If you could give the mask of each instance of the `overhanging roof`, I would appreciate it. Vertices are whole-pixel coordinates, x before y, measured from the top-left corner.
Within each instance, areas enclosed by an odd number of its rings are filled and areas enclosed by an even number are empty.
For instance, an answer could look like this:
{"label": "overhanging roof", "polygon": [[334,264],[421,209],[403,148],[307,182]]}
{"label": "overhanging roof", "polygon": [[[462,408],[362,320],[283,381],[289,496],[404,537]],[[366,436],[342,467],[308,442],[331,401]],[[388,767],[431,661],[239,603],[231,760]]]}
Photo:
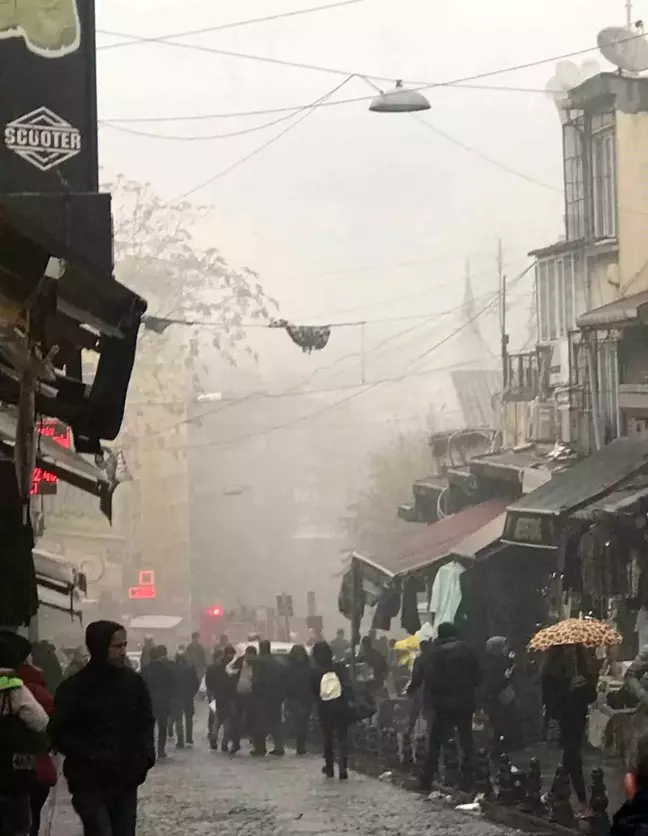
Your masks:
{"label": "overhanging roof", "polygon": [[477,558],[494,544],[498,542],[502,536],[504,532],[506,517],[506,513],[502,513],[487,523],[475,532],[464,539],[451,549],[451,556],[466,559],[470,559]]}
{"label": "overhanging roof", "polygon": [[648,469],[648,438],[619,438],[575,465],[554,475],[551,480],[532,492],[524,496],[507,509],[508,513],[553,517],[569,514],[605,496],[630,476]]}
{"label": "overhanging roof", "polygon": [[492,499],[478,505],[466,508],[431,525],[411,523],[402,523],[396,527],[393,534],[388,537],[383,537],[374,549],[358,551],[354,554],[355,558],[376,570],[383,571],[387,577],[410,574],[449,559],[457,546],[505,512],[506,501],[501,499]]}
{"label": "overhanging roof", "polygon": [[604,329],[621,328],[637,322],[641,319],[642,308],[648,305],[648,290],[619,299],[592,310],[579,317],[577,321],[578,327],[582,329]]}

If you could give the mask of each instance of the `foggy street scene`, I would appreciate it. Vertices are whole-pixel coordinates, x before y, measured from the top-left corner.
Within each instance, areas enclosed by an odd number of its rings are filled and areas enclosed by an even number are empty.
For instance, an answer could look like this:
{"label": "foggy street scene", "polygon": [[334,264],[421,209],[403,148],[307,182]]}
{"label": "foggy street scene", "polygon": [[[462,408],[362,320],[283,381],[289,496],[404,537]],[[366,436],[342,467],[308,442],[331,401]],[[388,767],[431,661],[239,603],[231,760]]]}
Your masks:
{"label": "foggy street scene", "polygon": [[648,0],[552,0],[530,5],[371,0],[0,0],[0,445],[0,836],[375,836],[648,835]]}

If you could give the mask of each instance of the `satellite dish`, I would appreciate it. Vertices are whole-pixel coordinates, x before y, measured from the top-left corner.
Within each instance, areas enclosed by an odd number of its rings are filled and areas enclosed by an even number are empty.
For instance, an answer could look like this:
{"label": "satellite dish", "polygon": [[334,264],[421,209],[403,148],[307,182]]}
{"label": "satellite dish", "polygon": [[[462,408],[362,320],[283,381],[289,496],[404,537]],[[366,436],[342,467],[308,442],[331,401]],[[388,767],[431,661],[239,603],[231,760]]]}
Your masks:
{"label": "satellite dish", "polygon": [[638,73],[648,70],[648,43],[644,37],[642,28],[634,29],[626,27],[609,27],[604,29],[599,33],[597,38],[599,50],[606,59],[620,70],[630,73]]}

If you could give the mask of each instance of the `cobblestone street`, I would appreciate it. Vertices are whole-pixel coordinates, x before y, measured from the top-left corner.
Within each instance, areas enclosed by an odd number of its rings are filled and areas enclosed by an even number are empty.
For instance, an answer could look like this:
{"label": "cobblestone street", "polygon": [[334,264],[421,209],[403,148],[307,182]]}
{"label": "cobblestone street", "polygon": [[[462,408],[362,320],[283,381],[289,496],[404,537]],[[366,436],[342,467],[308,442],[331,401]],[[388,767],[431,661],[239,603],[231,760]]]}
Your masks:
{"label": "cobblestone street", "polygon": [[[202,740],[195,749],[174,752],[167,762],[156,767],[141,792],[139,836],[251,836],[362,836],[372,834],[388,835],[451,834],[455,836],[496,836],[505,831],[485,821],[438,807],[425,799],[376,780],[352,773],[348,782],[325,779],[321,773],[321,759],[314,754],[301,759],[290,753],[283,759],[253,759],[242,753],[233,758],[211,751]],[[80,828],[63,791],[59,789],[59,800],[49,836],[79,836]]]}

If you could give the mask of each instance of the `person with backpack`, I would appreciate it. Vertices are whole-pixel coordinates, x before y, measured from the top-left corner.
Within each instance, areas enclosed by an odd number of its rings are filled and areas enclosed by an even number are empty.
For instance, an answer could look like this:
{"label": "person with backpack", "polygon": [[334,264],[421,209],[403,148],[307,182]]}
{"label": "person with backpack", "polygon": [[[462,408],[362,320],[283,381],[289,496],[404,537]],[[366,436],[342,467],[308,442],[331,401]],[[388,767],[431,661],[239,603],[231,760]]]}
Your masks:
{"label": "person with backpack", "polygon": [[[19,655],[20,664],[17,670],[17,675],[50,717],[53,711],[53,697],[47,688],[43,672],[32,664],[31,656],[32,644],[28,639],[21,635],[8,630],[1,630],[0,637],[14,646]],[[36,779],[30,794],[31,815],[32,819],[31,836],[39,836],[41,821],[41,813],[49,795],[51,788],[57,784],[57,771],[56,766],[51,756],[47,751],[35,756],[34,764],[36,773]]]}
{"label": "person with backpack", "polygon": [[329,779],[334,777],[336,743],[337,748],[339,775],[340,780],[348,780],[348,729],[352,720],[350,703],[352,698],[351,687],[347,671],[343,664],[334,662],[331,647],[326,641],[315,642],[312,650],[313,670],[312,686],[315,697],[324,743],[324,765],[322,771]]}
{"label": "person with backpack", "polygon": [[14,642],[0,636],[0,833],[10,836],[29,836],[32,822],[30,794],[38,784],[36,757],[47,752],[47,741],[44,733],[47,728],[49,720],[47,713],[18,676],[17,671],[20,666],[20,654]]}

